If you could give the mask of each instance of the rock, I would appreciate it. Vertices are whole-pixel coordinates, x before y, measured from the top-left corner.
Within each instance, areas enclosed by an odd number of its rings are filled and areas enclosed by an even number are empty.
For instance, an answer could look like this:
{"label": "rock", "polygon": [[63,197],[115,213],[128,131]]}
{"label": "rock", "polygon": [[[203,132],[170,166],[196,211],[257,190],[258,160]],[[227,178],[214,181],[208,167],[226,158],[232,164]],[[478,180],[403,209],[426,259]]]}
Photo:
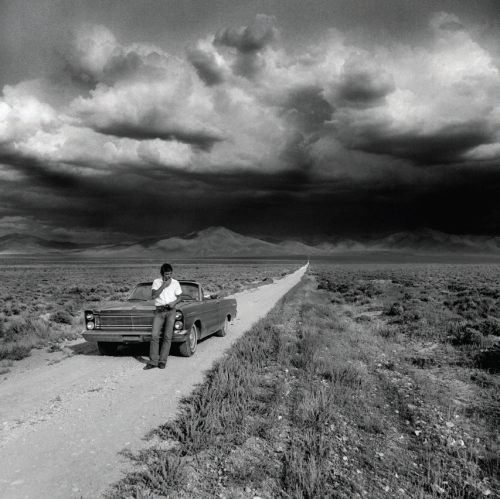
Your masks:
{"label": "rock", "polygon": [[445,493],[445,489],[442,488],[436,484],[435,483],[432,487],[436,492],[440,494],[444,494]]}
{"label": "rock", "polygon": [[389,310],[388,315],[397,316],[403,315],[404,313],[404,308],[402,304],[398,302],[396,302],[392,304]]}

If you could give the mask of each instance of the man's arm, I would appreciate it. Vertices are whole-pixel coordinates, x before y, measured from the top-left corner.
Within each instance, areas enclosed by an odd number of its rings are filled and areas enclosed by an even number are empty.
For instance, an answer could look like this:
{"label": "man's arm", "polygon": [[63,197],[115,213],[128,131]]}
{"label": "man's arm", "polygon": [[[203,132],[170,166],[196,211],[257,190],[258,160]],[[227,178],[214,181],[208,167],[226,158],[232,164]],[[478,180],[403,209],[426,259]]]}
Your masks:
{"label": "man's arm", "polygon": [[181,300],[180,294],[176,299],[176,300],[173,301],[168,304],[171,308],[175,308],[176,304],[180,302]]}
{"label": "man's arm", "polygon": [[173,308],[175,308],[175,307],[181,300],[182,289],[178,282],[176,284],[175,295],[176,293],[176,299],[173,301],[168,304]]}
{"label": "man's arm", "polygon": [[159,296],[164,289],[170,285],[170,282],[168,281],[164,281],[161,286],[157,289],[156,290],[152,289],[152,299],[154,300],[159,297]]}
{"label": "man's arm", "polygon": [[175,307],[181,300],[182,289],[178,282],[177,282],[175,286],[176,289],[175,290],[176,299],[168,304],[171,308],[175,308]]}

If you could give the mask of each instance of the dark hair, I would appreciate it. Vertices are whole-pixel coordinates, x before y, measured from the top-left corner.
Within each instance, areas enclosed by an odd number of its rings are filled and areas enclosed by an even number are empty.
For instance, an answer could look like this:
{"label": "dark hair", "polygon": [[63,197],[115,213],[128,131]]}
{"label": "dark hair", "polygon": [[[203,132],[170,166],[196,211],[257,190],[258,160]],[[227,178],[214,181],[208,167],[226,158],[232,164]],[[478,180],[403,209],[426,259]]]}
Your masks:
{"label": "dark hair", "polygon": [[173,270],[172,266],[170,264],[166,263],[164,263],[161,268],[160,272],[162,275],[166,272],[172,272]]}

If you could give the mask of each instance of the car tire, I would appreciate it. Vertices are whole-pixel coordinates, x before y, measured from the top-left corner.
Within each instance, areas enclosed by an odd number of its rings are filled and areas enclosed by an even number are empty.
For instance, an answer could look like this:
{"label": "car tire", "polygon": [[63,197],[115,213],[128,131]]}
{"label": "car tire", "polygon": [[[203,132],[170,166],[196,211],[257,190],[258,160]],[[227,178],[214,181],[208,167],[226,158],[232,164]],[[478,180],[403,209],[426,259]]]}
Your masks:
{"label": "car tire", "polygon": [[118,347],[118,343],[102,342],[98,342],[97,344],[100,354],[104,356],[111,356],[115,355]]}
{"label": "car tire", "polygon": [[221,329],[215,333],[215,336],[220,337],[225,337],[227,334],[229,326],[229,322],[227,317],[226,317]]}
{"label": "car tire", "polygon": [[195,352],[197,348],[198,338],[198,330],[197,326],[193,324],[188,334],[187,340],[179,345],[179,351],[182,356],[187,357],[192,356]]}

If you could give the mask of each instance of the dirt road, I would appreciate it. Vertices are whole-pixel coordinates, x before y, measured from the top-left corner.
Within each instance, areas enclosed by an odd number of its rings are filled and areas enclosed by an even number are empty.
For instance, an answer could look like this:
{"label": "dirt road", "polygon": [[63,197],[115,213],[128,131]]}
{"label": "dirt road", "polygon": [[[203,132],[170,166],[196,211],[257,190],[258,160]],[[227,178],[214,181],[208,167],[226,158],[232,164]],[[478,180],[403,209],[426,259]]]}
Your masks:
{"label": "dirt road", "polygon": [[[124,449],[136,450],[154,444],[143,440],[145,434],[174,416],[178,409],[178,400],[189,393],[195,384],[202,381],[204,373],[222,353],[257,320],[265,315],[284,294],[299,281],[305,271],[304,267],[294,273],[272,284],[238,294],[238,315],[225,338],[212,337],[200,343],[196,354],[189,359],[170,355],[166,370],[142,371],[148,349],[136,347],[125,350],[118,357],[101,357],[91,343],[74,342],[63,350],[74,354],[47,366],[48,353],[34,352],[31,367],[0,382],[0,497],[4,499],[33,498],[99,498],[110,484],[122,477],[131,464],[118,453]],[[37,356],[46,362],[35,363]]]}

